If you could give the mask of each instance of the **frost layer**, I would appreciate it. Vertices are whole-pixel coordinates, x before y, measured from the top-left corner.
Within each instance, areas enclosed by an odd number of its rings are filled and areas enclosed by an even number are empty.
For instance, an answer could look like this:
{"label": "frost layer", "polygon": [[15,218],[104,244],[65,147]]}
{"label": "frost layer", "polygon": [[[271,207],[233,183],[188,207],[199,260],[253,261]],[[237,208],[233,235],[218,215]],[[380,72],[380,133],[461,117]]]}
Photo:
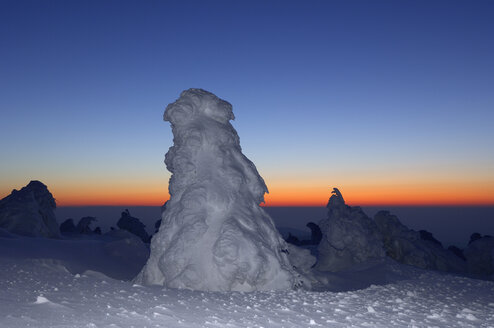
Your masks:
{"label": "frost layer", "polygon": [[14,234],[23,235],[33,237],[44,237],[55,238],[60,236],[59,229],[54,212],[56,205],[55,200],[45,185],[39,181],[34,180],[20,190],[13,190],[11,194],[0,201],[0,227]]}
{"label": "frost layer", "polygon": [[178,100],[166,107],[163,120],[171,122],[174,141],[165,158],[166,167],[172,174],[169,185],[170,199],[162,216],[162,222],[158,233],[152,238],[150,259],[136,279],[138,283],[163,285],[168,287],[201,290],[224,291],[230,290],[245,291],[283,289],[293,288],[297,283],[296,275],[290,266],[287,256],[287,246],[277,231],[272,220],[259,205],[268,189],[253,163],[242,154],[238,135],[229,121],[234,119],[231,104],[202,89],[190,89],[183,92]]}

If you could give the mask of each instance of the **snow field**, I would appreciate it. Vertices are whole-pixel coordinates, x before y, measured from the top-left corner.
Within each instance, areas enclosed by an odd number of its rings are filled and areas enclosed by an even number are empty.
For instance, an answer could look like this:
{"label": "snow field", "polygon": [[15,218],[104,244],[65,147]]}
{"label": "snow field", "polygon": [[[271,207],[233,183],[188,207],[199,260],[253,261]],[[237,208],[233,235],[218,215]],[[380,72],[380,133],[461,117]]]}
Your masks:
{"label": "snow field", "polygon": [[373,285],[365,289],[347,292],[276,291],[272,292],[206,292],[170,289],[157,286],[147,287],[109,278],[94,271],[73,275],[55,261],[31,260],[17,260],[0,258],[0,327],[227,327],[494,327],[494,283],[432,272],[418,274],[415,278],[381,286]]}

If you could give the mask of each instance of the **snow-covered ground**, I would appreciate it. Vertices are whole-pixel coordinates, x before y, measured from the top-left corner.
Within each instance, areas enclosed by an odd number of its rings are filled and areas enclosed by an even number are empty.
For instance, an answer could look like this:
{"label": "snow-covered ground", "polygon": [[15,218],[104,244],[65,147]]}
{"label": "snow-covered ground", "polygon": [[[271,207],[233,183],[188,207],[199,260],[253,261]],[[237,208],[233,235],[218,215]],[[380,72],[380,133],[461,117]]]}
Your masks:
{"label": "snow-covered ground", "polygon": [[[333,290],[363,289],[342,292],[326,291],[287,291],[243,293],[239,292],[204,292],[169,289],[156,286],[148,287],[136,285],[131,282],[107,277],[114,274],[117,259],[108,252],[98,251],[98,240],[49,240],[41,238],[18,237],[14,238],[0,237],[0,327],[313,327],[494,327],[494,282],[473,279],[430,271],[424,271],[391,262],[358,268],[353,271],[325,277]],[[131,274],[123,269],[122,276]],[[129,271],[135,272],[136,268],[128,267]]]}

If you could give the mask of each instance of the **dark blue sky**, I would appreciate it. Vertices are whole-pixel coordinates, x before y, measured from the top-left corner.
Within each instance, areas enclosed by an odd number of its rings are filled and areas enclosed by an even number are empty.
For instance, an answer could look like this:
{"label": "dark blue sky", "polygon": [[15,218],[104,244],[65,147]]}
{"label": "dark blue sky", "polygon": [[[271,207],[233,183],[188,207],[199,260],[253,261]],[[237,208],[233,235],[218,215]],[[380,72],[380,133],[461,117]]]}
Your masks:
{"label": "dark blue sky", "polygon": [[190,87],[204,88],[231,102],[237,119],[233,124],[238,130],[245,153],[257,166],[270,188],[273,199],[287,190],[295,196],[302,190],[321,194],[321,199],[328,199],[330,186],[341,186],[350,198],[363,199],[365,193],[383,187],[380,198],[390,194],[385,190],[400,190],[403,199],[418,199],[421,189],[433,189],[432,197],[452,200],[448,192],[461,187],[482,193],[484,201],[494,201],[494,180],[494,40],[494,1],[91,1],[0,1],[0,109],[3,117],[0,123],[2,195],[36,177],[59,191],[62,202],[69,195],[86,199],[82,190],[99,189],[162,190],[165,195],[168,175],[162,162],[164,154],[172,143],[171,131],[161,118],[165,106],[176,99],[181,91]]}

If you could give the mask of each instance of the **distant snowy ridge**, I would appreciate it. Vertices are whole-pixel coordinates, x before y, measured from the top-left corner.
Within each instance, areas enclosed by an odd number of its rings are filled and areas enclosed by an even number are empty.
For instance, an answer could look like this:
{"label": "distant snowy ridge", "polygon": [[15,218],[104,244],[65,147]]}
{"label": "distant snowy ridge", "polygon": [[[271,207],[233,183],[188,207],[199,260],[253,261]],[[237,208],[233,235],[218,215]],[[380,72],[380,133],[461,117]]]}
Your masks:
{"label": "distant snowy ridge", "polygon": [[294,271],[287,257],[287,245],[276,229],[271,218],[259,205],[268,189],[253,163],[242,154],[238,135],[229,121],[234,119],[231,104],[202,89],[190,89],[181,93],[180,98],[166,107],[163,120],[171,122],[174,144],[166,155],[165,164],[172,174],[169,185],[170,199],[167,204],[158,233],[152,237],[150,258],[135,281],[144,284],[157,284],[169,287],[199,290],[233,291],[244,291],[290,289],[300,285],[304,279]]}

